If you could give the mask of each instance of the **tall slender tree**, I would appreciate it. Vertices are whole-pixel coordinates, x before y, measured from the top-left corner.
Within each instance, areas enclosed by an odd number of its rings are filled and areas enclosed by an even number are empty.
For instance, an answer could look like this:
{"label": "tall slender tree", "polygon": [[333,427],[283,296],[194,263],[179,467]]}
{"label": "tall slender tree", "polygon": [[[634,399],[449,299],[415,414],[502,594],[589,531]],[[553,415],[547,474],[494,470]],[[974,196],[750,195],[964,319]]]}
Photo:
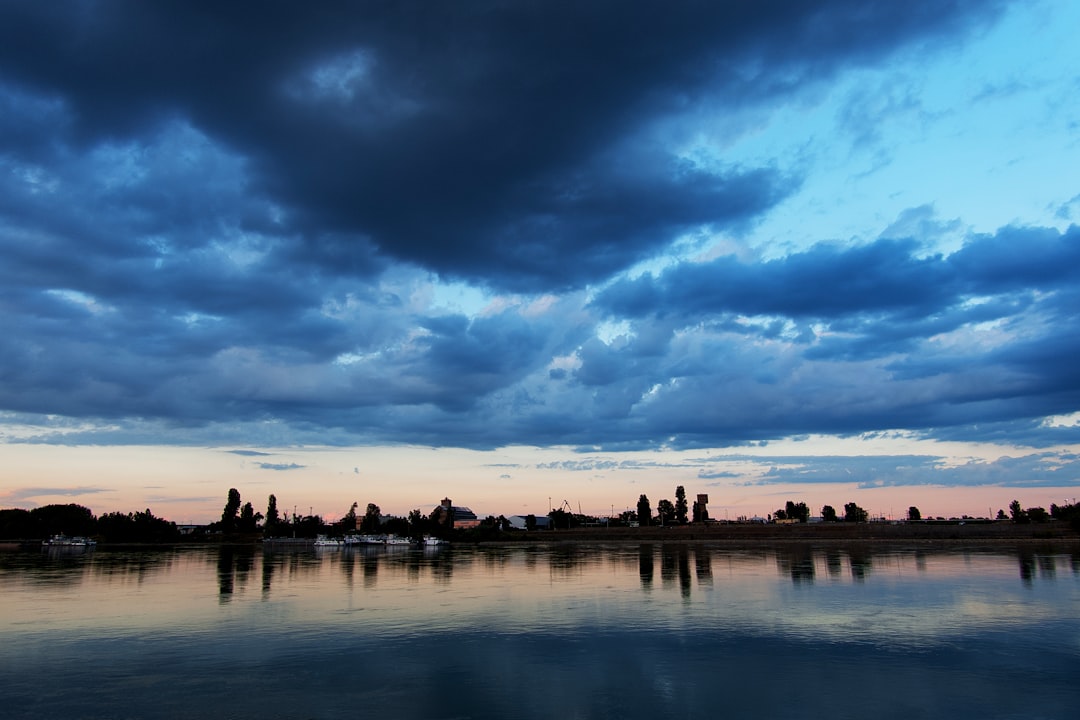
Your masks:
{"label": "tall slender tree", "polygon": [[268,499],[268,505],[265,520],[265,529],[268,533],[272,533],[280,521],[279,510],[278,512],[276,496],[272,493]]}
{"label": "tall slender tree", "polygon": [[637,503],[637,514],[639,523],[642,527],[650,524],[651,512],[651,506],[649,500],[645,494],[641,494]]}
{"label": "tall slender tree", "polygon": [[675,503],[674,507],[675,513],[675,519],[678,524],[686,524],[688,519],[688,507],[685,488],[680,484],[675,491]]}
{"label": "tall slender tree", "polygon": [[236,531],[237,518],[241,505],[241,497],[239,491],[234,488],[229,488],[227,503],[223,510],[221,521],[222,531],[226,533],[231,533]]}

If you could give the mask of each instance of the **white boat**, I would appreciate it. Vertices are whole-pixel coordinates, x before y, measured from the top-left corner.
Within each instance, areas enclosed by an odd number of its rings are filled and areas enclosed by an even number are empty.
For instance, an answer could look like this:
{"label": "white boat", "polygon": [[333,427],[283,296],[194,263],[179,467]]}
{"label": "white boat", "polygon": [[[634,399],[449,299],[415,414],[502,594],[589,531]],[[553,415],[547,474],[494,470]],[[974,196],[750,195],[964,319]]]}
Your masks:
{"label": "white boat", "polygon": [[91,547],[96,546],[97,542],[90,538],[82,536],[67,536],[61,533],[54,535],[50,538],[41,542],[44,547]]}
{"label": "white boat", "polygon": [[449,545],[449,541],[430,535],[425,535],[423,541],[424,547],[433,547]]}
{"label": "white boat", "polygon": [[317,547],[339,547],[345,544],[341,539],[331,538],[325,535],[318,535],[313,543]]}
{"label": "white boat", "polygon": [[386,539],[386,544],[389,546],[406,546],[412,544],[412,540],[408,538],[395,535],[388,535]]}

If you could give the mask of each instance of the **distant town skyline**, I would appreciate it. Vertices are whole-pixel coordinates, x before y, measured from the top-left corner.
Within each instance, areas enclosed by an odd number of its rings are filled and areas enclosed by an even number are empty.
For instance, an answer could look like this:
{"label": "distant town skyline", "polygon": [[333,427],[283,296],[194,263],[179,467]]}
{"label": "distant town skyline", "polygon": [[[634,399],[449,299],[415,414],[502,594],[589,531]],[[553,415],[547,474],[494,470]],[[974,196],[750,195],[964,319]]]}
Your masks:
{"label": "distant town skyline", "polygon": [[675,485],[710,494],[713,517],[768,514],[789,500],[838,506],[851,500],[879,515],[901,516],[911,504],[932,515],[992,514],[1012,500],[1043,507],[1080,495],[1080,140],[1079,5],[1062,0],[869,3],[850,0],[539,5],[508,3],[259,5],[175,5],[108,0],[95,4],[3,3],[0,14],[0,508],[76,501],[101,512],[147,508],[176,521],[211,522],[230,486],[259,508],[269,494],[331,517],[357,500],[400,514],[448,495],[482,515],[546,513],[548,498],[598,515],[673,496]]}

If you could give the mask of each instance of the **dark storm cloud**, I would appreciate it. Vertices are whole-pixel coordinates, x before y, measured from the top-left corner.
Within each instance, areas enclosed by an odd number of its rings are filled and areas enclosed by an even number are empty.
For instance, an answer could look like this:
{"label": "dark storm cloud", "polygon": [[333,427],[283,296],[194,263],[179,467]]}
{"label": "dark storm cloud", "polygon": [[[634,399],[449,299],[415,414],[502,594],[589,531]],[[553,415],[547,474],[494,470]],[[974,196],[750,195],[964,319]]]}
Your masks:
{"label": "dark storm cloud", "polygon": [[[167,442],[242,446],[393,441],[486,448],[515,443],[621,449],[727,445],[815,432],[849,434],[887,428],[978,435],[1080,407],[1076,366],[1080,231],[1014,227],[970,238],[952,255],[922,251],[958,223],[935,224],[927,207],[911,209],[878,241],[852,247],[823,243],[768,261],[719,257],[629,279],[619,273],[659,255],[684,233],[737,231],[760,219],[799,186],[800,176],[773,163],[695,165],[674,153],[684,113],[739,111],[827,82],[846,67],[876,64],[905,43],[959,36],[994,13],[985,2],[776,2],[676,5],[640,3],[513,3],[259,4],[258,9],[191,3],[0,4],[0,409],[109,421],[65,434],[66,442]],[[430,300],[435,279],[522,293],[463,313]]]}
{"label": "dark storm cloud", "polygon": [[[5,102],[21,113],[54,123],[48,141],[21,123],[3,144],[25,163],[59,142],[76,152],[107,142],[146,140],[168,122],[182,121],[243,159],[252,192],[278,204],[289,219],[283,256],[308,263],[328,274],[366,272],[373,251],[502,289],[562,288],[602,279],[668,244],[676,234],[703,225],[738,224],[769,208],[792,184],[769,168],[704,170],[681,166],[649,137],[654,121],[714,96],[735,107],[826,79],[839,66],[875,60],[907,40],[945,34],[988,14],[984,2],[868,3],[845,0],[810,2],[709,3],[705,4],[327,3],[313,11],[290,3],[261,3],[256,11],[245,5],[121,2],[5,5],[0,26],[0,82],[6,86]],[[169,215],[168,193],[141,200],[151,216]],[[256,221],[242,214],[245,229]]]}

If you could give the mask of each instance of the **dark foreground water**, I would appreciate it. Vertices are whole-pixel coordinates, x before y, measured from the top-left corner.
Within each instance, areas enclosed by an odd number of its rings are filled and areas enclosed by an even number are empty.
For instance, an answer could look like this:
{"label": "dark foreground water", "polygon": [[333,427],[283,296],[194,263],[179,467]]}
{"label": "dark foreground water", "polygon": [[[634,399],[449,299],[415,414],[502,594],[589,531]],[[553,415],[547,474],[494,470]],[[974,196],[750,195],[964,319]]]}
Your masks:
{"label": "dark foreground water", "polygon": [[452,548],[443,550],[291,550],[215,548],[145,551],[0,552],[0,717],[7,718],[543,718],[1079,718],[1080,714],[1080,556],[1031,552],[940,552],[798,549],[735,551],[704,546],[659,544],[627,547]]}

